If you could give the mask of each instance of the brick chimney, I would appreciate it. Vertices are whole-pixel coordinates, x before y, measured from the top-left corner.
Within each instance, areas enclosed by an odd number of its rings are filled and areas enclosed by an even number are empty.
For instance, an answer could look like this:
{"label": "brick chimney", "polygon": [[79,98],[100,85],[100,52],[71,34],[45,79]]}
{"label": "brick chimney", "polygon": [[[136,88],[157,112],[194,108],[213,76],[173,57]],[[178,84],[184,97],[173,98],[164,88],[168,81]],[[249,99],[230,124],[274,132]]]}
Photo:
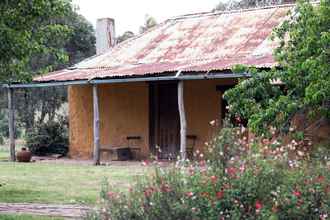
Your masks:
{"label": "brick chimney", "polygon": [[116,42],[115,37],[115,23],[114,19],[110,18],[102,18],[97,20],[96,27],[96,53],[97,55],[105,53],[107,51],[114,46]]}

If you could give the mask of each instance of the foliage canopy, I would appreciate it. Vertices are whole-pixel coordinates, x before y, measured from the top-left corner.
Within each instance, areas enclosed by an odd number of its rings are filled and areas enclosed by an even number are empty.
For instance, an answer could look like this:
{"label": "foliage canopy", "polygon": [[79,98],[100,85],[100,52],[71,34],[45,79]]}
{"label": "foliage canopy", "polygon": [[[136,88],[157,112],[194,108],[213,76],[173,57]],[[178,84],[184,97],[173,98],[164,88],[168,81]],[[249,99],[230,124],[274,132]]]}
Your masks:
{"label": "foliage canopy", "polygon": [[[291,120],[296,113],[300,112],[309,113],[310,116],[323,116],[330,118],[330,31],[330,0],[322,0],[319,5],[313,5],[307,2],[300,2],[290,15],[290,19],[287,20],[274,31],[273,38],[279,41],[279,46],[274,52],[275,57],[279,64],[278,68],[263,71],[252,68],[247,68],[240,66],[233,69],[234,72],[241,71],[248,71],[253,77],[242,81],[234,88],[225,93],[225,97],[229,104],[230,111],[233,116],[248,119],[248,125],[257,134],[265,134],[270,126],[286,131],[289,129]],[[282,86],[274,85],[274,82],[280,82]]]}
{"label": "foliage canopy", "polygon": [[51,39],[59,39],[66,38],[70,31],[68,27],[59,21],[52,18],[57,18],[67,13],[71,8],[70,0],[27,0],[10,1],[6,0],[0,2],[0,12],[1,16],[0,21],[0,82],[26,81],[31,79],[31,75],[27,68],[34,54],[51,54],[54,60],[67,60],[67,57],[62,50],[56,47],[56,44],[50,44]]}

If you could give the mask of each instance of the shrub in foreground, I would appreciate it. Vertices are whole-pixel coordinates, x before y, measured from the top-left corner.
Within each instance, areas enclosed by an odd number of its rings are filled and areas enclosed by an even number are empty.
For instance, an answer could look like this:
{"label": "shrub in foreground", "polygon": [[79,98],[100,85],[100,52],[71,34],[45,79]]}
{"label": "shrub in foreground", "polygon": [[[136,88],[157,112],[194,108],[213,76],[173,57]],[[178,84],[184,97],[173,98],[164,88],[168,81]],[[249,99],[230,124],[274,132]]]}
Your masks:
{"label": "shrub in foreground", "polygon": [[273,219],[327,219],[330,212],[330,174],[329,166],[325,163],[307,161],[302,153],[297,153],[301,158],[295,156],[290,150],[299,148],[299,143],[293,142],[285,146],[279,145],[276,141],[268,142],[264,139],[264,145],[249,143],[244,137],[240,139],[241,133],[236,129],[229,128],[223,130],[219,136],[209,148],[212,156],[207,156],[205,160],[193,163],[180,161],[170,167],[163,168],[155,163],[155,171],[151,176],[147,176],[141,179],[127,192],[117,192],[114,187],[106,186],[102,192],[102,211],[89,215],[88,219],[110,219],[114,220],[127,219],[197,219]]}

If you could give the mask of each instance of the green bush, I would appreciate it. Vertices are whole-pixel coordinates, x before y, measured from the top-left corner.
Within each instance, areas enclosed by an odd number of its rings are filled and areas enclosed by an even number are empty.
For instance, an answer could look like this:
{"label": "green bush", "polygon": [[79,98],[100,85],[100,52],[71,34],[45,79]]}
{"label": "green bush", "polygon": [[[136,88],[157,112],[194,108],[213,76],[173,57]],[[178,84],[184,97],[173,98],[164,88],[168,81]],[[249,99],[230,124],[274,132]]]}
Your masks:
{"label": "green bush", "polygon": [[59,154],[66,155],[68,151],[68,121],[64,118],[60,118],[55,121],[49,121],[42,123],[38,125],[31,131],[29,131],[25,138],[27,146],[34,155],[43,156],[50,154]]}
{"label": "green bush", "polygon": [[[310,162],[300,153],[294,156],[295,149],[299,149],[299,143],[294,141],[284,146],[277,143],[280,141],[263,139],[263,145],[249,141],[242,135],[242,130],[235,128],[227,128],[222,130],[219,136],[209,148],[210,153],[206,154],[206,160],[191,163],[186,161],[180,161],[169,167],[156,166],[153,175],[142,178],[127,192],[117,192],[115,187],[105,185],[101,194],[102,198],[102,206],[101,211],[90,214],[87,219],[109,219],[113,220],[130,219],[197,219],[302,219],[326,219],[330,212],[330,178],[329,167],[326,163]],[[155,160],[154,164],[160,163]]]}
{"label": "green bush", "polygon": [[[8,112],[6,110],[2,109],[0,109],[0,144],[4,144],[5,139],[9,137],[8,119]],[[22,133],[22,130],[20,126],[16,126],[15,129],[15,138],[21,137]]]}

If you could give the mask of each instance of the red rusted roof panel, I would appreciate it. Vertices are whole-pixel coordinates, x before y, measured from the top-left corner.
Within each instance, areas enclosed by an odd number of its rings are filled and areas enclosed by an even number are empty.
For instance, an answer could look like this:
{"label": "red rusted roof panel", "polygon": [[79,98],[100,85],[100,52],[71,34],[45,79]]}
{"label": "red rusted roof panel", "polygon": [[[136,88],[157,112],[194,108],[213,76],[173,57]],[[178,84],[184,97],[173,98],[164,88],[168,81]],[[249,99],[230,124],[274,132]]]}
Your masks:
{"label": "red rusted roof panel", "polygon": [[177,71],[196,71],[229,70],[233,65],[240,64],[244,64],[249,66],[264,67],[273,67],[276,63],[272,55],[272,51],[276,46],[276,42],[273,42],[269,39],[274,27],[278,26],[285,18],[292,5],[233,12],[193,14],[170,19],[141,35],[128,40],[116,46],[104,54],[87,59],[76,65],[76,69],[72,70],[64,70],[55,72],[35,78],[35,81],[63,81],[102,78],[142,76]]}

